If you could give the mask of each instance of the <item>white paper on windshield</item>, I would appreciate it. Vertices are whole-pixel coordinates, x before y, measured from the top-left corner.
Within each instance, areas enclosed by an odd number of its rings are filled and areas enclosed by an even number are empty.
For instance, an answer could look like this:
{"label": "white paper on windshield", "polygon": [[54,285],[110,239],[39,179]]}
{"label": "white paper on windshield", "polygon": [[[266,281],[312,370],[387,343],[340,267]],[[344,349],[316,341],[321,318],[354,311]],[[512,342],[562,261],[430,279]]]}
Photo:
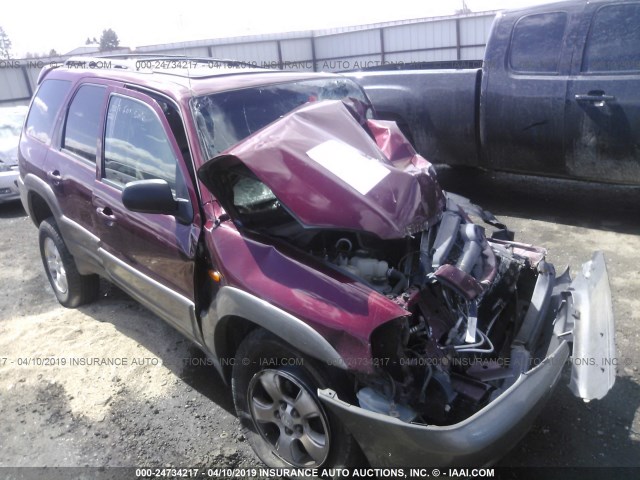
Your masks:
{"label": "white paper on windshield", "polygon": [[309,157],[356,190],[361,194],[365,195],[390,173],[389,169],[377,160],[369,157],[352,146],[336,140],[328,140],[306,152]]}

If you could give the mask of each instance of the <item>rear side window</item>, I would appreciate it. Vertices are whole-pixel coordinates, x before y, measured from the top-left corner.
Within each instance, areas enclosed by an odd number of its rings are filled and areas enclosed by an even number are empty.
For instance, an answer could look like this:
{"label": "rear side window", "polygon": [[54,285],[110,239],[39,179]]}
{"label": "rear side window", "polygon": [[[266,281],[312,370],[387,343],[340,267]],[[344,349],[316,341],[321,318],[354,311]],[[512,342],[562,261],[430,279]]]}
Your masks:
{"label": "rear side window", "polygon": [[99,129],[106,90],[104,87],[95,85],[82,85],[74,97],[69,108],[66,121],[62,146],[67,150],[72,152],[87,160],[94,162],[96,161],[97,143],[99,136]]}
{"label": "rear side window", "polygon": [[512,38],[510,52],[510,66],[512,70],[529,73],[554,73],[558,72],[560,54],[563,46],[563,41],[567,20],[567,14],[563,12],[553,12],[551,13],[535,14],[522,17],[515,26]]}
{"label": "rear side window", "polygon": [[174,153],[169,140],[158,117],[148,105],[133,99],[117,96],[113,96],[110,101],[107,117],[106,126],[104,154],[104,178],[123,186],[130,181],[148,179],[161,179],[167,181],[175,194],[176,178],[182,179],[178,165],[178,161]]}
{"label": "rear side window", "polygon": [[640,71],[640,4],[636,3],[629,4],[609,5],[599,9],[594,16],[586,44],[585,53],[583,58],[582,71],[587,72],[632,71]]}
{"label": "rear side window", "polygon": [[46,143],[50,141],[51,132],[58,112],[65,97],[70,89],[71,82],[63,80],[57,80],[51,79],[43,81],[38,90],[34,98],[25,126],[25,130],[28,135]]}

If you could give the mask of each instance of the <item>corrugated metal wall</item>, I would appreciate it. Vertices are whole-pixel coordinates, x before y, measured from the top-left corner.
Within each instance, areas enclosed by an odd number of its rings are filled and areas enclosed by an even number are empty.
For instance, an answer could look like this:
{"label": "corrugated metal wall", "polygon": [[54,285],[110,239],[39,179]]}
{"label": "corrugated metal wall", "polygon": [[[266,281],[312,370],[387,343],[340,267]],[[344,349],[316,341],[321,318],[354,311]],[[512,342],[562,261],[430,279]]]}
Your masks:
{"label": "corrugated metal wall", "polygon": [[[485,12],[467,15],[410,20],[328,30],[301,32],[187,42],[139,47],[135,53],[182,55],[223,59],[233,59],[262,66],[292,70],[340,71],[375,67],[390,63],[434,62],[458,60],[482,60],[495,12]],[[43,65],[65,60],[59,56],[54,59],[14,60],[0,64],[0,104],[5,105],[25,103],[32,94],[38,74]]]}
{"label": "corrugated metal wall", "polygon": [[7,106],[25,104],[32,95],[36,81],[32,78],[34,71],[37,79],[37,74],[45,63],[34,63],[30,68],[26,62],[27,61],[3,60],[0,63],[0,105]]}

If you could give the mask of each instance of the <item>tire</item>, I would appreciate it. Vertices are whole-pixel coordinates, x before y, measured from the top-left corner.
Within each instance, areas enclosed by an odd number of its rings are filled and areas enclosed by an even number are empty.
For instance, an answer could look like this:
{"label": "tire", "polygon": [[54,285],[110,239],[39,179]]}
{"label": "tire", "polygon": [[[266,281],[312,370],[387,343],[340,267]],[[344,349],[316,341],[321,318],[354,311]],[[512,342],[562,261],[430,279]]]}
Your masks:
{"label": "tire", "polygon": [[90,275],[81,275],[78,271],[74,259],[63,240],[57,225],[52,217],[42,221],[39,227],[39,240],[40,252],[46,274],[53,290],[60,304],[68,308],[75,308],[87,303],[94,301],[97,297],[99,289],[99,276],[94,274]]}
{"label": "tire", "polygon": [[279,338],[264,330],[259,329],[251,332],[243,341],[237,351],[232,371],[232,389],[234,402],[244,435],[260,459],[270,468],[349,468],[357,465],[362,457],[359,448],[352,437],[332,413],[326,410],[317,396],[317,388],[336,388],[314,362],[296,351]]}

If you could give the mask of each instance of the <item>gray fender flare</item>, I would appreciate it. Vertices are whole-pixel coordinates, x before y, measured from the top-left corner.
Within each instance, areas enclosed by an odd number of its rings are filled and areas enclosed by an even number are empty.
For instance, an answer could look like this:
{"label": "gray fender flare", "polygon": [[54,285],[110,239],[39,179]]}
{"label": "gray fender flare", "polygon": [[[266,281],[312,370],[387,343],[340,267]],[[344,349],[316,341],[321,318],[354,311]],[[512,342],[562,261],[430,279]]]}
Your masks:
{"label": "gray fender flare", "polygon": [[31,173],[27,173],[19,182],[21,183],[20,188],[21,192],[24,192],[23,199],[23,205],[25,209],[29,214],[33,222],[35,223],[35,218],[33,218],[33,213],[30,194],[35,193],[41,196],[48,205],[52,212],[57,222],[62,216],[62,212],[58,204],[55,194],[50,186],[43,180],[37,176]]}
{"label": "gray fender flare", "polygon": [[[301,320],[264,300],[237,288],[229,286],[224,286],[219,290],[211,307],[202,317],[202,330],[204,343],[209,351],[214,354],[214,359],[217,363],[225,354],[224,343],[229,322],[233,322],[233,317],[240,317],[257,325],[279,337],[306,355],[332,366],[347,369],[346,364],[341,356],[322,335]],[[222,370],[220,365],[216,364],[217,370]]]}

